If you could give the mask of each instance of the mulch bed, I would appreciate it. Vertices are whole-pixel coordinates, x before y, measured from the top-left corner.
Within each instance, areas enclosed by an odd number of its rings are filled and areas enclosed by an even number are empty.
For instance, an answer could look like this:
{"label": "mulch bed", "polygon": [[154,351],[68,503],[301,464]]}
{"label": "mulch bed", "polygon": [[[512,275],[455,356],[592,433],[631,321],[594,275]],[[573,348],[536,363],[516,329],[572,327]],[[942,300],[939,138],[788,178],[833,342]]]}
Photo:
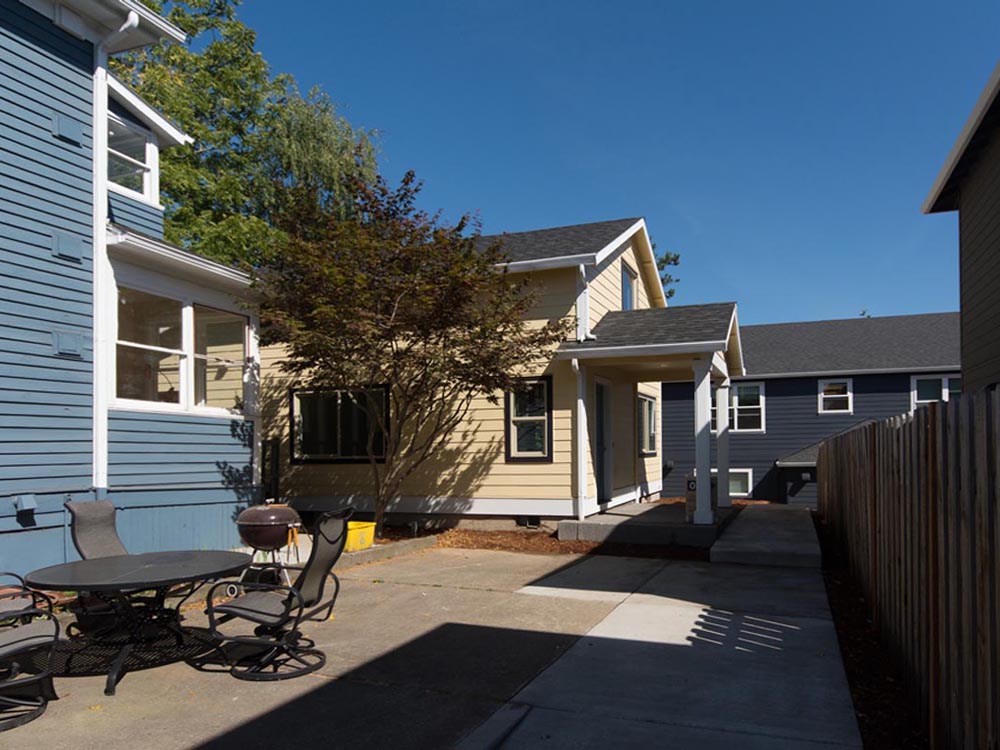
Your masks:
{"label": "mulch bed", "polygon": [[613,544],[575,540],[558,540],[554,534],[546,531],[487,531],[456,528],[440,533],[436,546],[448,548],[484,549],[539,554],[587,554],[687,560],[708,560],[708,551],[703,549],[677,546],[668,546]]}
{"label": "mulch bed", "polygon": [[906,689],[899,671],[889,657],[868,615],[868,608],[859,586],[850,576],[842,556],[826,534],[823,525],[814,517],[823,555],[823,574],[865,750],[920,750],[929,747],[926,725],[922,718],[918,700]]}

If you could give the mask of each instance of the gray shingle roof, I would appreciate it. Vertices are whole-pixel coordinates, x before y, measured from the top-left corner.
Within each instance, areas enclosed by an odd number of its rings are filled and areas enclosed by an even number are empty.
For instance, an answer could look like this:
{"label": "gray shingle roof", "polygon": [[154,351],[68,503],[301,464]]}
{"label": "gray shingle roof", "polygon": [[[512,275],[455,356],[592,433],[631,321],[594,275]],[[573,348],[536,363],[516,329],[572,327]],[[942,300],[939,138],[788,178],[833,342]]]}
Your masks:
{"label": "gray shingle roof", "polygon": [[662,345],[726,340],[735,306],[734,302],[608,312],[591,331],[597,340],[562,344],[561,349],[565,350],[644,345]]}
{"label": "gray shingle roof", "polygon": [[959,329],[959,312],[762,325],[741,326],[741,338],[747,376],[789,373],[816,373],[879,370],[906,370],[960,366]]}
{"label": "gray shingle roof", "polygon": [[482,247],[496,240],[502,240],[504,254],[513,262],[545,259],[589,253],[597,253],[639,220],[638,218],[625,218],[614,220],[521,232],[484,236],[478,241]]}

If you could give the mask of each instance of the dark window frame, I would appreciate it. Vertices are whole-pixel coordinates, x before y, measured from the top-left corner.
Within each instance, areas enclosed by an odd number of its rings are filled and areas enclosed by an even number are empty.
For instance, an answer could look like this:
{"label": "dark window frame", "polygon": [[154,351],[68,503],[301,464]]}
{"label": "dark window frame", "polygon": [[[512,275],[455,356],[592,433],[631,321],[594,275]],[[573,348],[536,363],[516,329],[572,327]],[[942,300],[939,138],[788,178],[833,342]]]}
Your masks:
{"label": "dark window frame", "polygon": [[[297,455],[297,437],[295,399],[297,393],[323,392],[324,389],[306,388],[289,388],[288,412],[289,416],[289,452],[291,464],[342,464],[347,465],[370,464],[370,457],[311,457]],[[383,390],[384,394],[385,412],[384,416],[387,430],[391,429],[391,412],[388,385],[354,388],[325,389],[330,392],[369,390]],[[381,464],[385,462],[385,456],[374,458],[376,463]]]}
{"label": "dark window frame", "polygon": [[504,433],[505,463],[553,463],[553,379],[551,375],[516,378],[521,383],[541,382],[545,384],[546,402],[546,456],[514,456],[511,448],[513,436],[511,416],[511,397],[515,391],[509,390],[504,393]]}

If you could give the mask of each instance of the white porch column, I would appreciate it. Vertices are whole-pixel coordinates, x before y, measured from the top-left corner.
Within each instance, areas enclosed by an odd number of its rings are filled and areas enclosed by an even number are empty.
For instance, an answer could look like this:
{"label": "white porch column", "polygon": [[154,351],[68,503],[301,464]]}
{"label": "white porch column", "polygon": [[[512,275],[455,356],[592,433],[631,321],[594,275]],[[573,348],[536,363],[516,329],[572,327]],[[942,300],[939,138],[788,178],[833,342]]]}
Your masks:
{"label": "white porch column", "polygon": [[717,387],[716,392],[717,414],[717,470],[718,508],[731,508],[731,501],[729,479],[729,437],[730,431],[729,416],[730,380],[726,377]]}
{"label": "white porch column", "polygon": [[706,525],[715,522],[711,504],[711,462],[710,458],[711,440],[711,381],[710,377],[711,367],[711,359],[698,359],[693,363],[695,392],[694,405],[694,419],[697,485],[696,504],[693,523]]}
{"label": "white porch column", "polygon": [[578,520],[584,520],[587,500],[588,480],[588,471],[587,452],[589,439],[586,410],[587,380],[585,367],[575,358],[571,360],[572,368],[576,375],[577,386],[575,438],[576,472],[576,515]]}

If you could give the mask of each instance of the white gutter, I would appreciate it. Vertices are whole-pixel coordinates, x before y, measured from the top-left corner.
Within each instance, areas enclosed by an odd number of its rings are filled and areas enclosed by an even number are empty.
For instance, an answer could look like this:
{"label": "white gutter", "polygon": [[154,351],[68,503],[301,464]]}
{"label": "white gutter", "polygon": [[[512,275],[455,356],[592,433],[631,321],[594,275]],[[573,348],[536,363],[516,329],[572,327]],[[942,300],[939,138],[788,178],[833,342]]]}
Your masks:
{"label": "white gutter", "polygon": [[957,364],[950,366],[939,366],[892,368],[843,370],[835,371],[830,370],[768,373],[759,374],[753,373],[739,377],[733,376],[733,380],[750,380],[788,378],[836,376],[846,377],[854,375],[872,375],[905,373],[909,374],[916,373],[960,373],[961,366]]}
{"label": "white gutter", "polygon": [[117,301],[113,271],[108,257],[106,232],[108,201],[107,115],[108,93],[108,45],[125,36],[139,25],[139,14],[130,10],[124,23],[94,47],[93,99],[92,108],[92,165],[93,195],[92,218],[93,283],[92,298],[93,311],[92,456],[92,485],[99,491],[108,488],[108,409],[113,394],[114,374],[114,348]]}
{"label": "white gutter", "polygon": [[582,265],[595,265],[597,256],[595,253],[578,254],[531,260],[518,261],[496,264],[502,267],[506,267],[508,271],[517,273],[524,272],[565,268]]}
{"label": "white gutter", "polygon": [[650,356],[674,354],[695,353],[712,353],[725,351],[726,341],[707,341],[705,342],[690,342],[671,344],[655,344],[643,345],[596,347],[575,347],[563,350],[557,350],[556,357],[563,359],[569,358],[580,359],[620,357]]}
{"label": "white gutter", "polygon": [[175,275],[190,278],[213,287],[227,287],[239,292],[248,289],[251,284],[250,276],[239,270],[184,250],[169,243],[114,227],[107,229],[107,246],[113,250],[115,255],[125,260],[133,260],[139,265],[159,268]]}

